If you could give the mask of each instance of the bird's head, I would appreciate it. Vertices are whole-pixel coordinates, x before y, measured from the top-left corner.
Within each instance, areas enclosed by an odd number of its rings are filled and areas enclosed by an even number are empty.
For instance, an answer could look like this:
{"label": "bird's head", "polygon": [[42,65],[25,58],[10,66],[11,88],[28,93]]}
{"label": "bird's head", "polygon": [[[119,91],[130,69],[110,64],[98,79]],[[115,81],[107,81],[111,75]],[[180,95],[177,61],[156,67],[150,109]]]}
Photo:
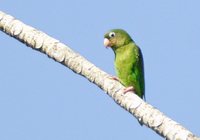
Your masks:
{"label": "bird's head", "polygon": [[111,30],[104,35],[104,46],[109,47],[110,47],[114,50],[123,46],[130,43],[132,40],[129,34],[125,31],[121,29],[113,29]]}

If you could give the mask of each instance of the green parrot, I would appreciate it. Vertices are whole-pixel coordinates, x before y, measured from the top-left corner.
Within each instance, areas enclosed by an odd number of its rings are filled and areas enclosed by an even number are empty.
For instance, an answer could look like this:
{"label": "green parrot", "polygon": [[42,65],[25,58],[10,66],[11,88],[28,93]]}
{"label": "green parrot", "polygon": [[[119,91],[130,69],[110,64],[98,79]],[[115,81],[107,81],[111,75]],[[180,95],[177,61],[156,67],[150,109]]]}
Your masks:
{"label": "green parrot", "polygon": [[104,44],[106,47],[110,47],[114,51],[115,57],[115,61],[114,63],[117,76],[118,77],[112,78],[116,80],[117,80],[123,84],[126,88],[124,89],[124,93],[128,92],[129,91],[134,91],[140,98],[144,98],[145,100],[145,90],[144,73],[143,58],[142,53],[140,49],[135,43],[127,32],[121,29],[112,29],[104,35]]}

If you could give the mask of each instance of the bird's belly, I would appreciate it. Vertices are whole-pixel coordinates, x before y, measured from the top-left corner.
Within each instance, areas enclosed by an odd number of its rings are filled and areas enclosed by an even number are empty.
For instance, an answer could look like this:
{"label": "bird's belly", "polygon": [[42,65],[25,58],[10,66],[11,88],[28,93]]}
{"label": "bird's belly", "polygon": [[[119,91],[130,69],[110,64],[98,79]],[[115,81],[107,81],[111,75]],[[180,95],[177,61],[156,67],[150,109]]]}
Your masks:
{"label": "bird's belly", "polygon": [[120,80],[120,81],[123,85],[127,87],[128,86],[134,86],[134,76],[132,71],[129,67],[123,66],[125,67],[116,68],[117,70],[117,75]]}

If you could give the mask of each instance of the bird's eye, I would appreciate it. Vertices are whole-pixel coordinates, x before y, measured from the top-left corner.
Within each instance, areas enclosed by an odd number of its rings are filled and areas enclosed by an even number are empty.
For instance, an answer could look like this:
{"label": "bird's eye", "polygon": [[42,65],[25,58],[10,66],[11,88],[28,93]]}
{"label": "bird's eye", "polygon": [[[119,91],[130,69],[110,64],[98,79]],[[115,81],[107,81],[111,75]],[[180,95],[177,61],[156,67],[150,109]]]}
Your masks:
{"label": "bird's eye", "polygon": [[115,33],[114,32],[110,32],[109,35],[109,37],[115,37]]}

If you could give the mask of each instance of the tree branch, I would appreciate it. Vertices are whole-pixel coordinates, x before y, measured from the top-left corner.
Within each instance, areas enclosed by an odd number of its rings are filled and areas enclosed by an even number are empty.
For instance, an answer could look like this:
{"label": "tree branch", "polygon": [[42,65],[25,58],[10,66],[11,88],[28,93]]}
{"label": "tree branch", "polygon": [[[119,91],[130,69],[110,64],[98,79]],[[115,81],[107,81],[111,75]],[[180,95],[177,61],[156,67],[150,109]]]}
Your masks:
{"label": "tree branch", "polygon": [[150,128],[163,137],[169,140],[200,140],[200,138],[197,137],[185,128],[176,122],[170,119],[157,109],[145,102],[135,94],[131,93],[123,94],[124,87],[118,82],[110,79],[108,74],[101,70],[84,58],[59,41],[36,29],[25,24],[11,16],[4,13],[0,11],[0,30],[15,38],[30,47],[36,50],[46,54],[53,59],[58,62],[66,66],[72,70],[76,73],[83,76],[106,92],[109,96],[113,98],[115,102],[129,112],[134,116],[141,122]]}

